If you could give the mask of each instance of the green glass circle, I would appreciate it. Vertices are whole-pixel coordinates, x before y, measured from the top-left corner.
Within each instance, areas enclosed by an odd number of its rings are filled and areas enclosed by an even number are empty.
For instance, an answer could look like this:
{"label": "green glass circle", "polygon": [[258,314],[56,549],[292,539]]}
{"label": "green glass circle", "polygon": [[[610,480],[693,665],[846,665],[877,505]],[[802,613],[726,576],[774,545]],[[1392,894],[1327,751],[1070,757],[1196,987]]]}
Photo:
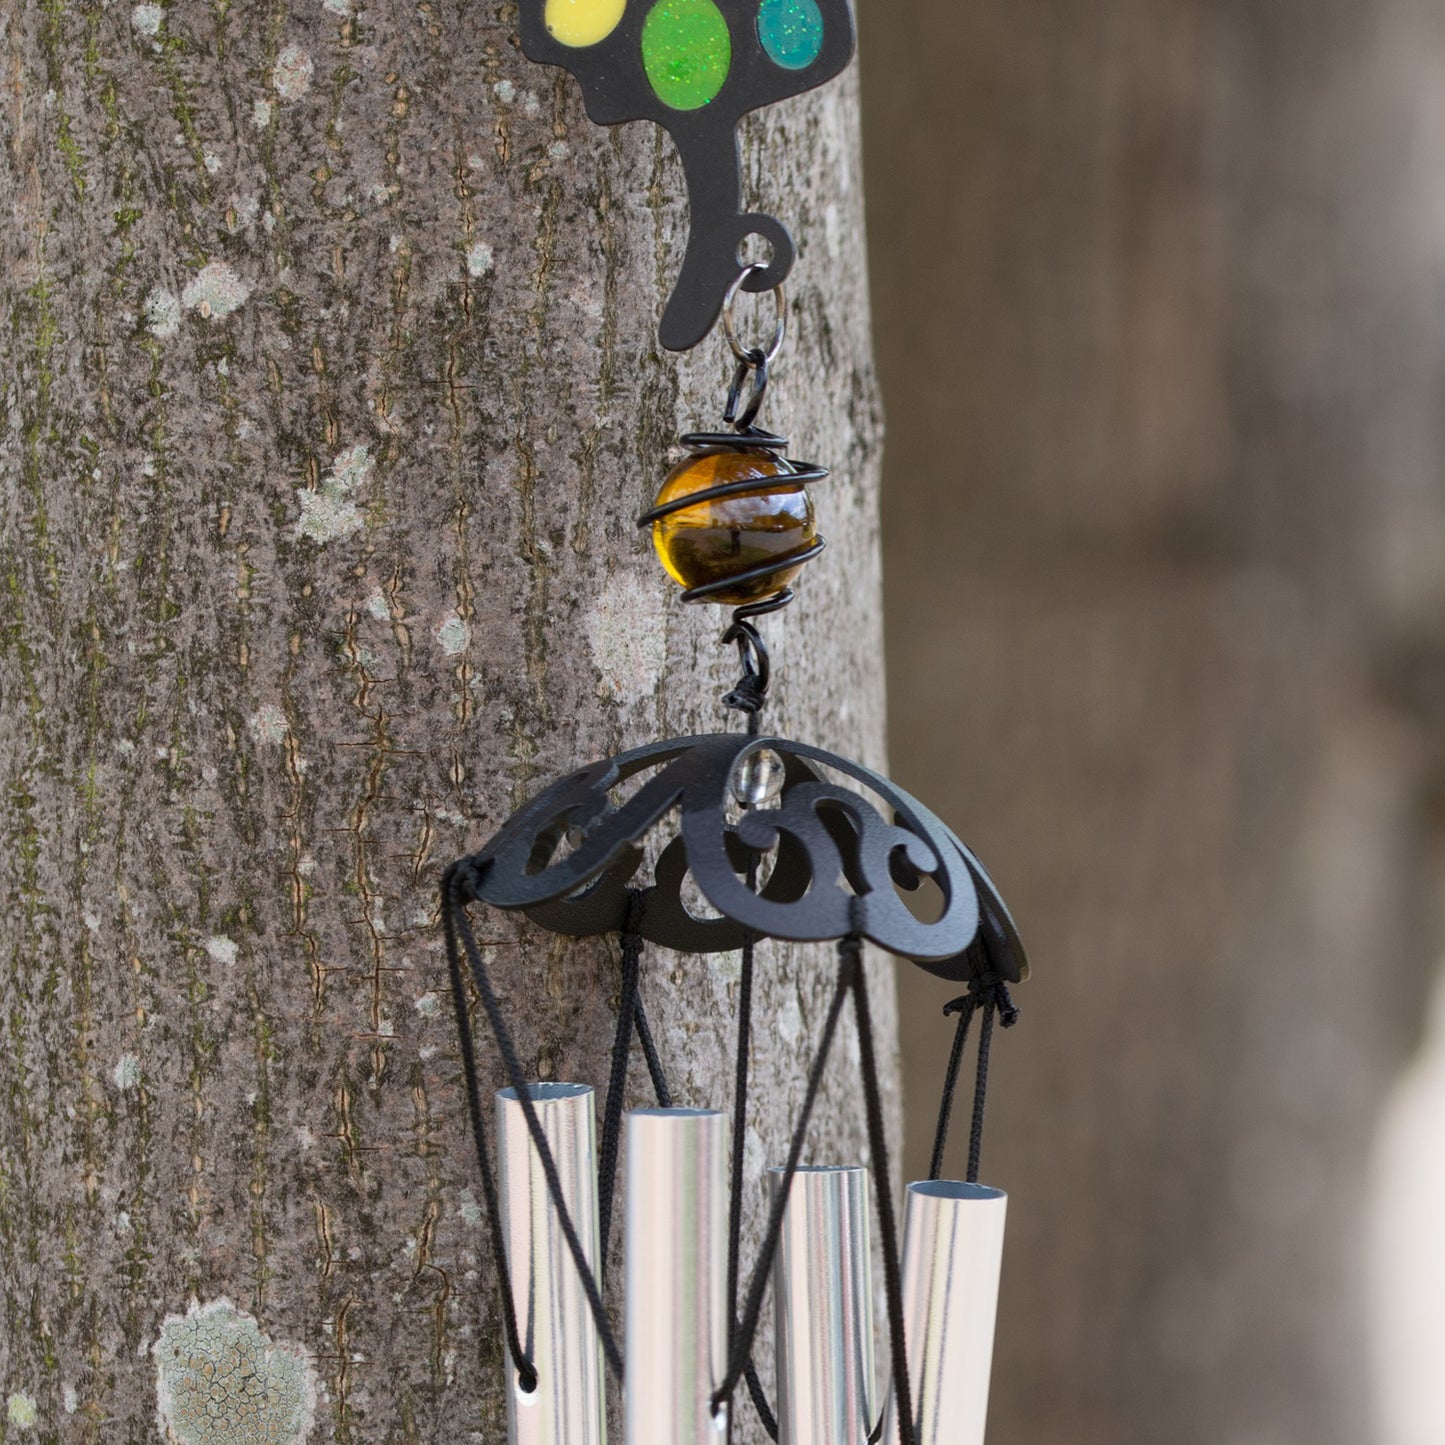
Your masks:
{"label": "green glass circle", "polygon": [[727,23],[714,0],[658,0],[644,23],[641,42],[645,74],[661,102],[676,110],[696,110],[710,103],[723,87],[731,66],[731,42]]}
{"label": "green glass circle", "polygon": [[807,69],[817,59],[823,44],[824,22],[817,0],[763,0],[757,21],[759,38],[770,59],[781,68],[793,70]]}

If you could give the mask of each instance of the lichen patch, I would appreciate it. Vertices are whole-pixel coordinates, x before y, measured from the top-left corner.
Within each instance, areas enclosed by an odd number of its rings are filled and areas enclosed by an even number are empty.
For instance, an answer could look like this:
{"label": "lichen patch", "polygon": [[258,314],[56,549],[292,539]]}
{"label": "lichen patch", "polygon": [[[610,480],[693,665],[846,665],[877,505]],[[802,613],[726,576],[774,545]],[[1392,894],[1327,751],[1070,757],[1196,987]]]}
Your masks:
{"label": "lichen patch", "polygon": [[365,522],[351,495],[365,482],[373,467],[368,446],[359,444],[338,455],[317,490],[296,489],[302,512],[297,527],[297,535],[323,545],[360,529]]}
{"label": "lichen patch", "polygon": [[268,745],[277,745],[284,742],[289,730],[289,725],[284,711],[277,703],[267,703],[262,705],[250,720],[249,729],[252,735],[258,742]]}
{"label": "lichen patch", "polygon": [[710,962],[710,971],[715,978],[728,987],[737,984],[741,978],[741,953],[733,951],[712,955]]}
{"label": "lichen patch", "polygon": [[470,643],[471,637],[470,627],[466,620],[454,612],[448,614],[441,620],[436,629],[436,640],[443,653],[449,657],[455,657],[465,652]]}
{"label": "lichen patch", "polygon": [[137,32],[148,37],[156,37],[164,21],[165,13],[162,5],[151,3],[136,4],[132,9],[131,22]]}
{"label": "lichen patch", "polygon": [[284,101],[294,101],[304,96],[310,87],[314,71],[314,64],[310,56],[298,45],[293,44],[285,48],[279,56],[273,69],[272,78],[276,92]]}
{"label": "lichen patch", "polygon": [[34,1427],[38,1420],[38,1408],[36,1400],[25,1392],[16,1392],[8,1396],[6,1413],[9,1424],[20,1430],[28,1431]]}
{"label": "lichen patch", "polygon": [[252,194],[233,197],[230,210],[234,217],[234,222],[229,224],[229,228],[233,231],[249,228],[255,224],[260,212],[259,198]]}
{"label": "lichen patch", "polygon": [[227,263],[218,261],[209,263],[187,284],[182,293],[181,302],[188,309],[195,310],[203,318],[217,320],[223,319],[239,308],[249,297],[251,288]]}
{"label": "lichen patch", "polygon": [[239,954],[239,948],[236,942],[226,935],[217,935],[209,938],[205,945],[206,952],[212,961],[229,967],[236,964]]}
{"label": "lichen patch", "polygon": [[152,1351],[157,1363],[158,1422],[164,1439],[174,1445],[297,1445],[309,1436],[314,1420],[317,1393],[314,1372],[305,1352],[296,1346],[270,1341],[254,1319],[222,1299],[202,1306],[194,1302],[186,1314],[166,1317]]}
{"label": "lichen patch", "polygon": [[494,252],[490,245],[480,240],[469,245],[466,252],[467,273],[474,278],[481,277],[491,270],[494,263]]}
{"label": "lichen patch", "polygon": [[141,1062],[135,1054],[126,1053],[119,1058],[112,1072],[112,1080],[116,1088],[124,1093],[140,1085],[142,1074]]}
{"label": "lichen patch", "polygon": [[181,302],[170,290],[157,286],[146,296],[145,307],[147,325],[152,334],[160,340],[169,340],[179,333],[181,318]]}

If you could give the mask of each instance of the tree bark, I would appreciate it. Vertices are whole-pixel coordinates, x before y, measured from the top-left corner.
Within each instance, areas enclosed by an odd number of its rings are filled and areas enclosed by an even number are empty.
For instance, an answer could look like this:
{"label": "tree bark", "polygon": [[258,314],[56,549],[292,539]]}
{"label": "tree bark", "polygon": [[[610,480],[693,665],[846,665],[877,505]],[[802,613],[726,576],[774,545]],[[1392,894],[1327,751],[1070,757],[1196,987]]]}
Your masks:
{"label": "tree bark", "polygon": [[[933,794],[989,864],[1017,912],[1036,967],[1019,1031],[998,1042],[985,1176],[1012,1191],[990,1440],[1000,1445],[1353,1445],[1380,1439],[1370,1398],[1364,1276],[1370,1153],[1385,1094],[1418,1036],[1421,998],[1440,956],[1441,604],[1445,597],[1439,290],[1440,8],[1405,0],[922,3],[863,16],[880,366],[890,404],[888,580],[892,731],[900,781]],[[935,1089],[949,1026],[938,1019],[931,1048],[909,1048],[909,1099]],[[904,1014],[936,1006],[935,993],[909,980]]]}
{"label": "tree bark", "polygon": [[[682,251],[683,178],[665,138],[646,124],[603,133],[585,120],[574,81],[520,56],[514,5],[456,0],[141,4],[48,0],[3,11],[0,413],[5,964],[0,1163],[0,1438],[140,1443],[223,1345],[275,1388],[269,1404],[230,1366],[204,1377],[213,1409],[186,1444],[301,1439],[306,1394],[315,1391],[314,1440],[497,1442],[505,1433],[496,1291],[480,1220],[434,896],[441,867],[477,846],[549,775],[656,736],[718,730],[736,656],[717,647],[721,612],[682,609],[632,520],[652,500],[677,432],[717,421],[728,369],[720,340],[681,360],[658,352],[655,326]],[[764,419],[837,470],[817,500],[832,547],[791,611],[768,624],[780,677],[774,728],[882,763],[876,499],[880,417],[869,349],[855,87],[848,78],[745,127],[745,180],[752,199],[789,220],[800,244],[786,351]],[[478,920],[534,1074],[602,1083],[617,980],[615,943],[574,944],[497,916]],[[749,1230],[794,1111],[832,973],[825,953],[790,947],[761,962]],[[643,987],[681,1103],[727,1107],[737,959],[650,956]],[[818,1157],[864,1158],[864,1128],[844,1048],[813,1131]],[[874,973],[884,1038],[893,1037],[891,974]]]}

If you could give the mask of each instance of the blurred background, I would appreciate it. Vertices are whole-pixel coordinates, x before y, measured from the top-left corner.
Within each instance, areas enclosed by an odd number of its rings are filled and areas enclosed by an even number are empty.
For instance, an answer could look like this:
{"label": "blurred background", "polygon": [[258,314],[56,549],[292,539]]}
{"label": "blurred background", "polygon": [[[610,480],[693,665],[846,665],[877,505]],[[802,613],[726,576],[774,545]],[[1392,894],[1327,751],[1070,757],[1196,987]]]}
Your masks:
{"label": "blurred background", "polygon": [[[1441,973],[1445,815],[1445,7],[1412,0],[875,0],[860,6],[873,301],[889,429],[884,508],[892,771],[975,846],[1014,908],[1035,961],[1020,1027],[998,1042],[983,1177],[1012,1193],[990,1445],[1445,1445],[1445,1003],[1431,1003]],[[952,1027],[939,1013],[951,990],[916,971],[904,978],[910,1177],[922,1176]],[[955,1128],[949,1173],[961,1172],[965,1128]]]}

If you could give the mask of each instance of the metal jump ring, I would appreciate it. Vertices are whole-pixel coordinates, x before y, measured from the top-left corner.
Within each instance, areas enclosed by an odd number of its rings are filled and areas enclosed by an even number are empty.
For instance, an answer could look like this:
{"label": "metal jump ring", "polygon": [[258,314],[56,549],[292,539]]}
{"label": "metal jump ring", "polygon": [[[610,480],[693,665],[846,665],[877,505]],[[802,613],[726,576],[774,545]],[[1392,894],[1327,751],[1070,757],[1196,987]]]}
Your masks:
{"label": "metal jump ring", "polygon": [[[768,267],[760,263],[753,263],[744,267],[727,292],[722,312],[724,334],[733,353],[739,362],[754,366],[753,353],[761,348],[744,347],[737,338],[734,321],[734,304],[739,291],[750,276],[768,271]],[[767,348],[762,350],[765,363],[771,363],[781,350],[786,334],[786,303],[782,284],[772,288],[775,307],[775,323],[772,338]]]}

